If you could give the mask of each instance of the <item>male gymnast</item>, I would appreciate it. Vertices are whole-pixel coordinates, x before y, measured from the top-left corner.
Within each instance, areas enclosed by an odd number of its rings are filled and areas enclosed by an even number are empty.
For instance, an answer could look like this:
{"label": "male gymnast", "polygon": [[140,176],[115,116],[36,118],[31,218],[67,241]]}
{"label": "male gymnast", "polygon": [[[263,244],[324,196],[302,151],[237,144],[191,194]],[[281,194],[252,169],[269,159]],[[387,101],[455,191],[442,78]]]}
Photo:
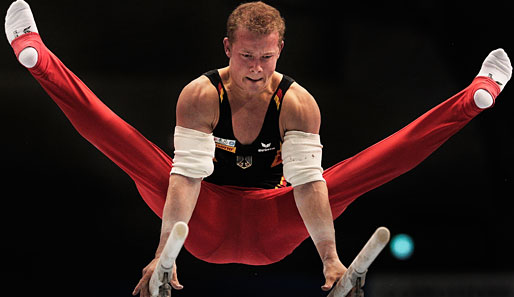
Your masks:
{"label": "male gymnast", "polygon": [[[222,42],[229,61],[227,67],[207,72],[184,87],[178,98],[174,139],[175,151],[172,159],[104,105],[42,42],[29,6],[22,0],[13,2],[7,13],[5,27],[7,37],[20,63],[25,66],[67,116],[78,132],[111,159],[133,179],[143,199],[162,220],[160,241],[153,260],[143,269],[143,276],[134,291],[133,295],[149,296],[148,282],[173,225],[178,221],[188,222],[191,232],[184,246],[197,258],[213,263],[240,263],[252,265],[265,265],[279,261],[289,254],[306,238],[311,237],[322,260],[325,283],[321,288],[327,292],[346,270],[337,253],[333,221],[360,195],[387,182],[413,168],[484,109],[492,107],[496,98],[511,77],[512,69],[507,54],[501,49],[493,51],[486,57],[477,76],[468,87],[432,109],[396,133],[356,155],[325,170],[321,167],[322,147],[319,132],[321,118],[319,109],[312,95],[291,78],[276,71],[276,64],[284,45],[285,22],[276,9],[261,2],[252,2],[240,5],[230,15],[227,24],[227,36]],[[175,265],[171,283],[174,289],[183,289],[178,281]]]}

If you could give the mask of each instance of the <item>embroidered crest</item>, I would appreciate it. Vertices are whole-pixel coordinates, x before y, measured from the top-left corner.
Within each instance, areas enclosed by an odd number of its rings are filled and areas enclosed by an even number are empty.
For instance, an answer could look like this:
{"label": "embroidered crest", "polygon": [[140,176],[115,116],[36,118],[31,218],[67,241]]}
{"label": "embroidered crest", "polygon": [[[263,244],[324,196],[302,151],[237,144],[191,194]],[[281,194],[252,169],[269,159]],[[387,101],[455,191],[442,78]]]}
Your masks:
{"label": "embroidered crest", "polygon": [[252,166],[252,156],[236,156],[236,163],[240,168],[245,169],[250,168],[248,167]]}

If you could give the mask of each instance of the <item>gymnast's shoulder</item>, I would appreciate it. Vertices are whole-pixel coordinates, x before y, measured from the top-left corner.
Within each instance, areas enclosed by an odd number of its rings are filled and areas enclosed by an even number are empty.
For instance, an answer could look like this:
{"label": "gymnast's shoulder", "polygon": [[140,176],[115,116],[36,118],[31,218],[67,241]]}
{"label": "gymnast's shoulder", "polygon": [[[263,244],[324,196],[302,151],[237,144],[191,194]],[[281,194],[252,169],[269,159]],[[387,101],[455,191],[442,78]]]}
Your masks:
{"label": "gymnast's shoulder", "polygon": [[188,83],[182,90],[177,101],[176,114],[177,125],[192,129],[198,130],[207,133],[212,132],[218,118],[219,109],[218,106],[218,95],[216,89],[205,75],[203,75]]}
{"label": "gymnast's shoulder", "polygon": [[319,133],[321,118],[320,111],[315,99],[307,90],[298,83],[294,82],[284,96],[282,103],[282,109],[280,117],[281,124],[284,131],[293,130],[297,130],[312,133]]}

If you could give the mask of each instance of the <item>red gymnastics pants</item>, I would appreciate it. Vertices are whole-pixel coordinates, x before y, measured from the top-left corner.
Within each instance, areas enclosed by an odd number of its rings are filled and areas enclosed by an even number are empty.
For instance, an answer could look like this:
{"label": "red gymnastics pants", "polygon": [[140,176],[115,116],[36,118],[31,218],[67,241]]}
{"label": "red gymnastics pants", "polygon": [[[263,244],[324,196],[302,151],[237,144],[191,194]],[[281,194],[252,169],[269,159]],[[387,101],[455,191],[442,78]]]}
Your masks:
{"label": "red gymnastics pants", "polygon": [[[184,247],[196,257],[210,263],[241,263],[253,265],[264,265],[276,262],[293,252],[309,235],[296,207],[291,187],[275,189],[262,189],[221,186],[203,181],[195,210],[189,223],[190,233]],[[133,179],[142,198],[155,213],[161,217],[167,193],[169,174],[173,163],[172,159],[109,109],[53,54],[45,47],[37,33],[27,33],[11,42],[16,55],[23,49],[30,46],[36,49],[39,55],[38,63],[29,71],[65,114],[79,133],[107,156]],[[338,217],[357,197],[389,181],[413,168],[433,152],[481,111],[474,103],[473,96],[476,90],[485,88],[495,99],[500,91],[499,86],[487,77],[476,77],[468,87],[429,111],[399,131],[356,155],[343,161],[324,171],[324,175],[328,188],[330,202],[334,219]]]}

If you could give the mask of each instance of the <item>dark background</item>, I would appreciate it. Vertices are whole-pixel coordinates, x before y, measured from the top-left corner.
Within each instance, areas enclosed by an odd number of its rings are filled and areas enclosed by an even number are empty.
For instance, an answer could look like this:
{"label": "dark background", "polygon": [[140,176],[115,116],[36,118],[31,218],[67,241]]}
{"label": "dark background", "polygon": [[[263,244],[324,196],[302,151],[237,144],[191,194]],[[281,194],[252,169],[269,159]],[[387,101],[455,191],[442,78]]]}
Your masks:
{"label": "dark background", "polygon": [[[3,186],[2,215],[3,266],[9,273],[4,285],[21,294],[44,292],[54,296],[129,296],[139,279],[142,269],[152,258],[159,239],[160,221],[143,202],[129,177],[80,136],[33,78],[17,62],[5,41],[0,48],[0,66]],[[512,6],[500,2],[404,1],[373,3],[286,0],[268,2],[280,10],[287,23],[285,47],[276,69],[291,76],[315,96],[322,112],[321,136],[324,147],[324,169],[349,157],[393,133],[426,111],[467,86],[478,72],[483,60],[491,50],[502,47],[513,57],[514,49],[511,33]],[[510,275],[514,272],[512,200],[514,196],[513,167],[513,132],[514,90],[508,85],[493,108],[481,114],[414,170],[364,195],[350,206],[335,222],[340,257],[347,266],[379,225],[387,226],[393,234],[408,233],[415,239],[414,255],[406,261],[396,260],[386,248],[370,269],[370,286],[374,273],[413,275],[456,275],[469,274]],[[183,86],[204,72],[228,64],[222,46],[227,16],[239,1],[30,1],[40,33],[46,45],[112,109],[170,155],[176,99]],[[177,261],[180,279],[185,288],[173,296],[290,296],[324,296],[321,261],[311,241],[306,241],[291,255],[279,263],[260,267],[240,265],[214,265],[197,260],[184,250]],[[1,8],[4,15],[10,3],[3,0]]]}

